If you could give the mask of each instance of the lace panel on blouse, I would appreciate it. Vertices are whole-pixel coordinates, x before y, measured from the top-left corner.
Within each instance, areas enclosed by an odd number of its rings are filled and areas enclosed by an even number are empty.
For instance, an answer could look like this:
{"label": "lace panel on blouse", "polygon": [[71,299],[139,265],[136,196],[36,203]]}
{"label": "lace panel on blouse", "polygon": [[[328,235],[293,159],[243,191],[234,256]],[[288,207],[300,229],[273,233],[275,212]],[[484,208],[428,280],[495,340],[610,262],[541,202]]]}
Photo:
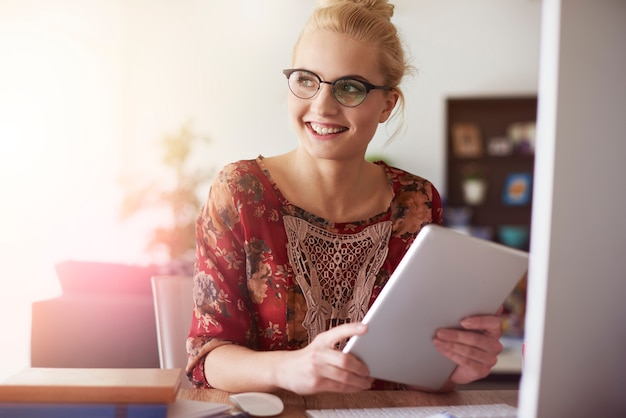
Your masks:
{"label": "lace panel on blouse", "polygon": [[381,222],[365,228],[360,233],[350,234],[337,234],[317,227],[302,219],[287,215],[283,217],[288,240],[287,250],[290,262],[295,274],[295,279],[302,291],[307,304],[307,310],[303,324],[308,333],[309,343],[320,333],[340,324],[361,321],[368,309],[370,298],[376,277],[387,255],[392,226],[392,221]]}

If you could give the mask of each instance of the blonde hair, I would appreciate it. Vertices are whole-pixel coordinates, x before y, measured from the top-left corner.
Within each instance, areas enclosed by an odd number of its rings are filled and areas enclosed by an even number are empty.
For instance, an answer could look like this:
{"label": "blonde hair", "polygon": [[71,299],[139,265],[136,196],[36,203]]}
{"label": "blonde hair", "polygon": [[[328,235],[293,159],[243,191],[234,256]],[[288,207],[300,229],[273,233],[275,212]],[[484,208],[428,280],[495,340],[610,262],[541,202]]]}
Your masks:
{"label": "blonde hair", "polygon": [[[384,85],[392,87],[399,94],[398,102],[392,118],[400,114],[399,128],[404,125],[404,96],[399,86],[405,75],[413,73],[414,69],[408,62],[397,28],[391,21],[394,11],[394,5],[385,0],[319,0],[318,5],[302,30],[294,48],[294,58],[299,43],[303,36],[314,31],[326,31],[346,35],[358,41],[369,44],[378,49],[380,55],[378,61],[380,68],[385,80]],[[398,130],[391,135],[390,140],[397,135]]]}

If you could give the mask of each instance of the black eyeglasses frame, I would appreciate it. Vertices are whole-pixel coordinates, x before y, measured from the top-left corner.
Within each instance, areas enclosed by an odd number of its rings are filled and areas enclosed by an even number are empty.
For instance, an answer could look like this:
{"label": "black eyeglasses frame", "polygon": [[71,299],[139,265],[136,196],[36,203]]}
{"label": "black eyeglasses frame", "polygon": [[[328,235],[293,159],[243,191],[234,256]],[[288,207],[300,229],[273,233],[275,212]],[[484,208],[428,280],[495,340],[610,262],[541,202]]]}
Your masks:
{"label": "black eyeglasses frame", "polygon": [[[293,95],[301,99],[305,100],[313,98],[319,91],[321,87],[321,84],[329,84],[332,88],[333,96],[338,103],[346,107],[356,107],[363,103],[371,90],[381,90],[390,91],[394,88],[390,86],[381,86],[372,84],[366,81],[349,76],[341,77],[331,82],[322,80],[321,77],[312,71],[300,68],[296,68],[294,69],[285,69],[281,72],[286,76],[288,82],[288,86]],[[341,102],[337,96],[334,88],[337,82],[351,80],[361,83],[365,88],[365,96],[360,102],[352,106],[347,105]],[[289,83],[290,76],[297,71],[305,72],[314,76],[318,79],[319,83],[317,90],[310,97],[303,97],[299,96],[291,89],[291,85]]]}

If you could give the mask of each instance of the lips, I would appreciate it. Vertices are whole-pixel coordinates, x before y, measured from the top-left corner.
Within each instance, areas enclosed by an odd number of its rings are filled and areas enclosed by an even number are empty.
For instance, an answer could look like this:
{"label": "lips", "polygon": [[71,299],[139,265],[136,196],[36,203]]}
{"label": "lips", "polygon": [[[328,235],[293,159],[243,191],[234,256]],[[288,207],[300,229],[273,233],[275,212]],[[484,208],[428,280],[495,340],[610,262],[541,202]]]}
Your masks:
{"label": "lips", "polygon": [[310,127],[316,134],[321,135],[327,135],[336,134],[347,130],[348,129],[344,127],[330,126],[324,126],[319,124],[311,123],[307,123]]}

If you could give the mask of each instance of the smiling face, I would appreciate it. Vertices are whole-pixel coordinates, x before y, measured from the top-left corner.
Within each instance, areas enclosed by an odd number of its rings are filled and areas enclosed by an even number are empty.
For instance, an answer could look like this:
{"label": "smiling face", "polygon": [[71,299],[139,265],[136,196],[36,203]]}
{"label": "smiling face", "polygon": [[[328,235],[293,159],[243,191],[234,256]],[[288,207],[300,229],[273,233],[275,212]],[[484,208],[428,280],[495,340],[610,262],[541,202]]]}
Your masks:
{"label": "smiling face", "polygon": [[[290,118],[300,141],[300,145],[312,157],[325,159],[342,160],[357,158],[363,159],[368,145],[375,133],[378,124],[386,121],[394,107],[398,97],[396,91],[371,90],[361,105],[352,108],[343,106],[333,97],[331,85],[323,83],[316,95],[309,99],[301,99],[290,93],[288,103]],[[341,77],[350,76],[377,85],[384,85],[384,77],[377,64],[378,52],[369,45],[352,39],[344,35],[323,31],[312,31],[301,38],[295,51],[293,68],[305,69],[315,73],[324,81],[332,82]]]}

